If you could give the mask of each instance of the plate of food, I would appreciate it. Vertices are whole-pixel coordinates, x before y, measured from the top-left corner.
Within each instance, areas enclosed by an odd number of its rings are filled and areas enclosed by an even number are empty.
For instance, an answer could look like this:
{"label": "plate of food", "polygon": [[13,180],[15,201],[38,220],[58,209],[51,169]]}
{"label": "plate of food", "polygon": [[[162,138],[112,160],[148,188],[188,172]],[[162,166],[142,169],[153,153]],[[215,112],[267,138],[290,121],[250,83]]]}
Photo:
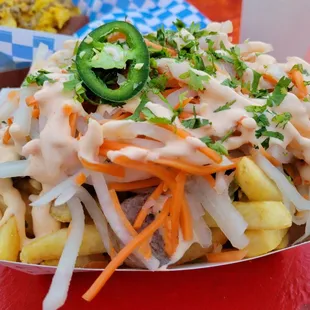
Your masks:
{"label": "plate of food", "polygon": [[50,56],[45,45],[40,45],[27,77],[19,88],[3,88],[0,97],[1,136],[0,169],[1,194],[0,247],[0,264],[31,273],[55,273],[50,289],[43,303],[43,309],[58,309],[65,302],[72,274],[79,271],[103,270],[101,274],[82,298],[91,302],[116,270],[149,271],[166,271],[208,268],[257,258],[304,244],[309,236],[309,116],[309,64],[297,57],[289,57],[286,63],[279,63],[268,53],[273,49],[269,44],[249,41],[236,45],[231,43],[232,22],[210,23],[205,29],[194,23],[188,26],[179,19],[174,22],[175,30],[162,28],[144,35],[129,21],[119,20],[103,24],[81,39],[67,41],[62,49]]}

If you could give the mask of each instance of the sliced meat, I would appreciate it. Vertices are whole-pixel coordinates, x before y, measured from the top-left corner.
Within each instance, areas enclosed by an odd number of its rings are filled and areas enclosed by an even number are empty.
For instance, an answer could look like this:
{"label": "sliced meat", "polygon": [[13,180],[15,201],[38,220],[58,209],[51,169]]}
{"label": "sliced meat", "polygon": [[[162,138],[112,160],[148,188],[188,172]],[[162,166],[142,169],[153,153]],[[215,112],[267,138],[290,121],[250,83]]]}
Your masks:
{"label": "sliced meat", "polygon": [[[131,224],[133,224],[140,210],[146,201],[149,196],[149,192],[148,194],[140,194],[130,198],[124,200],[121,204],[121,206],[128,219]],[[169,258],[166,253],[164,247],[165,247],[163,237],[158,229],[154,234],[150,243],[152,250],[153,255],[159,260],[161,265],[167,264],[169,262]],[[128,266],[132,267],[145,268],[143,264],[138,261],[132,254],[125,262]],[[146,218],[140,230],[141,231],[150,224],[151,224],[154,219],[154,215],[150,214]],[[119,244],[118,248],[124,246]]]}

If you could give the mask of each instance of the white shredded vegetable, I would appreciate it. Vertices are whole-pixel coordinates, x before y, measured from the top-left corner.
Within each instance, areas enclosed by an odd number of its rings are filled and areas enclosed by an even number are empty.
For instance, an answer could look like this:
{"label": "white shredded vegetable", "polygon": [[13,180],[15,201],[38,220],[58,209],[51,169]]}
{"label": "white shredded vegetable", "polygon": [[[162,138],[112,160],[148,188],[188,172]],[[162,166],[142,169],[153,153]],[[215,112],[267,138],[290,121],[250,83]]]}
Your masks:
{"label": "white shredded vegetable", "polygon": [[0,164],[0,178],[4,178],[21,177],[26,176],[26,171],[29,165],[29,160],[21,160],[19,161],[12,161],[1,163]]}
{"label": "white shredded vegetable", "polygon": [[68,203],[69,208],[72,216],[71,227],[69,235],[64,248],[60,259],[58,265],[55,275],[54,275],[50,289],[43,302],[43,310],[54,310],[60,308],[64,304],[67,297],[69,287],[73,271],[74,271],[75,263],[83,237],[85,224],[84,221],[85,218],[82,205],[77,198],[72,198]]}
{"label": "white shredded vegetable", "polygon": [[228,195],[227,191],[222,194],[218,194],[208,183],[204,178],[200,177],[192,178],[187,186],[188,190],[201,202],[203,206],[206,210],[215,220],[219,227],[230,241],[235,248],[241,249],[245,248],[248,244],[248,240],[244,233],[248,225],[242,216],[235,208],[232,204]]}
{"label": "white shredded vegetable", "polygon": [[95,200],[88,192],[85,188],[81,187],[78,190],[77,195],[78,197],[84,205],[89,214],[93,220],[98,231],[100,235],[106,250],[110,255],[111,244],[110,246],[110,244],[108,228],[107,222],[105,217],[103,213],[97,204]]}
{"label": "white shredded vegetable", "polygon": [[72,186],[68,187],[65,191],[58,196],[54,203],[54,206],[59,206],[66,203],[67,202],[76,194],[78,190],[78,186],[76,185],[77,186]]}
{"label": "white shredded vegetable", "polygon": [[197,240],[202,247],[207,248],[211,246],[212,244],[212,233],[210,229],[205,222],[203,218],[199,218],[198,220],[194,221],[193,225],[195,234],[197,239]]}
{"label": "white shredded vegetable", "polygon": [[267,160],[263,155],[257,154],[254,159],[256,163],[266,174],[270,178],[274,181],[281,192],[283,196],[284,196],[294,204],[297,210],[301,211],[304,210],[310,210],[310,201],[306,199],[300,195],[295,187],[288,180],[283,173],[282,173]]}

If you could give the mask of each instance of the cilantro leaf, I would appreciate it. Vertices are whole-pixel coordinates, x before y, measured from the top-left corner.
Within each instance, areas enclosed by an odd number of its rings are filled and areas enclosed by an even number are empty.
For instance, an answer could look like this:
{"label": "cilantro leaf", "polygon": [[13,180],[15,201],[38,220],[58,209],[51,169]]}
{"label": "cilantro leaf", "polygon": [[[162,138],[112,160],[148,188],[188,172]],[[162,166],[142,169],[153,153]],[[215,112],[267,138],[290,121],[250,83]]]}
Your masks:
{"label": "cilantro leaf", "polygon": [[165,45],[166,40],[165,31],[163,27],[163,26],[157,30],[157,33],[156,38],[159,44],[163,46]]}
{"label": "cilantro leaf", "polygon": [[272,118],[272,121],[277,123],[276,127],[280,126],[284,129],[287,124],[290,120],[292,116],[291,113],[287,112],[284,112],[284,113],[277,115]]}
{"label": "cilantro leaf", "polygon": [[227,103],[222,106],[221,106],[215,110],[213,112],[215,113],[226,110],[230,109],[230,108],[236,101],[237,100],[233,100],[228,102]]}
{"label": "cilantro leaf", "polygon": [[271,137],[278,139],[283,141],[284,139],[284,137],[282,133],[273,131],[264,131],[263,133],[262,131],[262,136]]}
{"label": "cilantro leaf", "polygon": [[257,114],[253,116],[253,118],[256,122],[258,126],[263,127],[269,126],[270,124],[268,119],[265,114],[261,114],[259,115]]}
{"label": "cilantro leaf", "polygon": [[150,123],[161,124],[171,124],[171,120],[170,120],[167,118],[162,117],[158,117],[148,108],[144,107],[141,111],[144,115],[147,121],[152,122]]}
{"label": "cilantro leaf", "polygon": [[310,81],[305,81],[303,82],[305,86],[309,86],[310,85]]}
{"label": "cilantro leaf", "polygon": [[226,141],[234,132],[234,130],[232,129],[230,130],[222,137],[221,141],[222,143]]}
{"label": "cilantro leaf", "polygon": [[253,72],[253,79],[251,92],[254,93],[258,92],[257,91],[258,86],[259,82],[260,79],[262,75],[258,72],[254,70],[252,70]]}
{"label": "cilantro leaf", "polygon": [[132,115],[129,117],[127,119],[135,121],[135,122],[140,121],[140,114],[147,103],[148,101],[149,103],[149,99],[146,93],[147,92],[143,92],[141,96],[140,97],[140,102],[138,106]]}
{"label": "cilantro leaf", "polygon": [[35,83],[39,86],[43,86],[44,82],[47,81],[51,83],[53,83],[56,81],[46,76],[51,73],[51,72],[44,70],[39,70],[33,74],[29,74],[25,79],[22,85],[23,86],[28,86],[31,84]]}
{"label": "cilantro leaf", "polygon": [[218,153],[222,155],[228,155],[228,151],[227,150],[220,141],[213,142],[211,138],[207,136],[204,137],[200,138],[200,140],[204,143],[210,148],[217,152]]}
{"label": "cilantro leaf", "polygon": [[283,101],[284,100],[288,90],[289,85],[291,82],[292,81],[288,78],[283,76],[278,82],[273,92],[269,96],[267,100],[267,105],[271,107],[274,106],[279,106]]}
{"label": "cilantro leaf", "polygon": [[267,150],[269,148],[270,138],[269,137],[265,139],[261,144],[263,148]]}
{"label": "cilantro leaf", "polygon": [[174,22],[173,21],[173,25],[175,25],[178,30],[182,30],[181,29],[186,27],[185,23],[179,19],[175,19],[177,20]]}
{"label": "cilantro leaf", "polygon": [[196,54],[193,54],[192,57],[192,64],[194,68],[198,70],[205,71],[206,68],[203,61],[201,56]]}
{"label": "cilantro leaf", "polygon": [[224,85],[234,89],[237,88],[240,83],[239,82],[236,78],[233,77],[232,79],[228,79],[228,78],[224,80],[221,84],[222,85]]}
{"label": "cilantro leaf", "polygon": [[166,89],[166,85],[168,81],[168,77],[164,74],[163,74],[151,79],[148,83],[149,87],[154,88],[156,88],[160,90],[160,91],[164,91]]}
{"label": "cilantro leaf", "polygon": [[208,125],[209,125],[213,124],[207,119],[197,118],[195,106],[193,109],[194,114],[194,118],[189,119],[185,120],[182,121],[182,125],[186,128],[195,129]]}
{"label": "cilantro leaf", "polygon": [[252,105],[250,106],[246,106],[245,109],[247,112],[258,113],[262,113],[266,111],[267,107],[267,105],[260,106]]}
{"label": "cilantro leaf", "polygon": [[303,65],[301,64],[295,64],[291,69],[290,71],[297,70],[301,72],[302,74],[304,70],[303,68]]}
{"label": "cilantro leaf", "polygon": [[81,81],[75,78],[74,79],[67,81],[63,83],[63,90],[66,91],[70,91],[75,90],[76,85]]}
{"label": "cilantro leaf", "polygon": [[190,88],[197,91],[205,89],[204,88],[203,81],[208,82],[210,78],[209,75],[200,75],[196,74],[193,70],[190,70],[184,73],[179,76],[181,79],[185,79],[189,78],[189,80],[188,84]]}

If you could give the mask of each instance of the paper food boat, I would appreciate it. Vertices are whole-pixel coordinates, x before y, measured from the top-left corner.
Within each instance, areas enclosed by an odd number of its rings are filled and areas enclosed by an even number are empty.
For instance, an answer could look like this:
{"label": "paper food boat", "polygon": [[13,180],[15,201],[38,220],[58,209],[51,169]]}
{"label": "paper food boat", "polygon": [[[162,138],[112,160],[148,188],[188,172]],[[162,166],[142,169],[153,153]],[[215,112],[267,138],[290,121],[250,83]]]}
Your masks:
{"label": "paper food boat", "polygon": [[[103,23],[115,20],[124,20],[126,16],[143,33],[150,32],[155,30],[162,25],[168,28],[173,27],[172,22],[179,18],[189,25],[192,21],[200,22],[203,27],[207,25],[209,20],[205,17],[194,7],[182,0],[162,1],[143,0],[119,1],[112,5],[110,0],[75,0],[74,3],[79,6],[82,12],[90,17],[91,22],[76,33],[75,37],[83,37],[92,30],[96,28]],[[48,46],[50,53],[60,49],[65,41],[72,38],[71,36],[61,35],[29,30],[4,27],[0,27],[0,71],[6,71],[9,69],[28,67],[31,63],[33,57],[39,44],[43,43]],[[237,262],[217,263],[196,263],[183,265],[163,270],[164,271],[173,271],[203,269],[244,262],[287,251],[304,245],[310,242],[306,241],[280,250],[273,251],[257,257],[245,259]],[[16,262],[0,261],[0,265],[34,275],[47,274],[54,274],[57,267],[40,265],[33,265]],[[74,272],[87,272],[100,271],[103,269],[83,268],[75,268]],[[118,269],[118,271],[149,271],[141,269]],[[292,238],[291,243],[298,239],[303,233],[299,233],[296,237]]]}

